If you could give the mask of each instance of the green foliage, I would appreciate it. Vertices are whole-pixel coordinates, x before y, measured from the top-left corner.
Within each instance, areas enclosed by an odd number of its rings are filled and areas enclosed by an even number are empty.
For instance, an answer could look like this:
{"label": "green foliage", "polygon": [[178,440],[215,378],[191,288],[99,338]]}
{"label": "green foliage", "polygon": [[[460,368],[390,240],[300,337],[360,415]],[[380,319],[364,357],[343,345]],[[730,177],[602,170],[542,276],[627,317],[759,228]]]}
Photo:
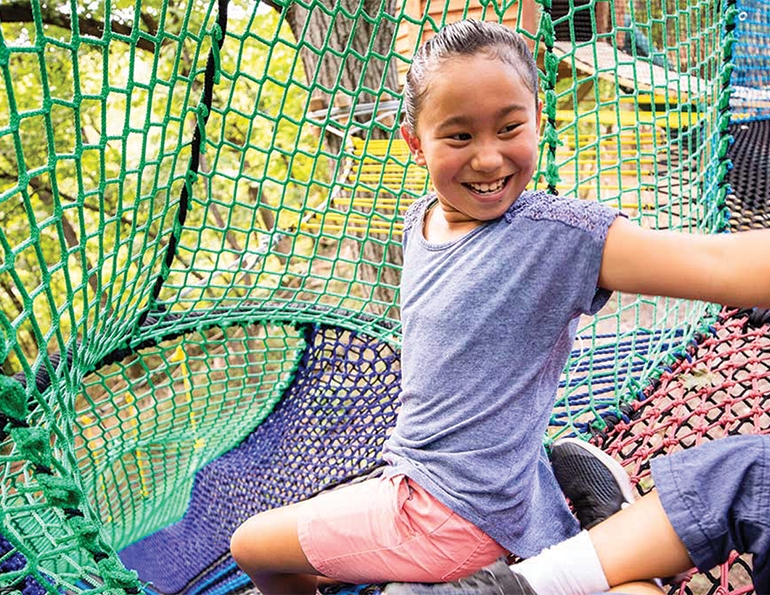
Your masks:
{"label": "green foliage", "polygon": [[[85,35],[78,38],[68,29],[36,23],[2,25],[1,31],[10,56],[0,93],[0,221],[6,264],[0,268],[0,291],[4,311],[16,329],[19,348],[12,362],[14,368],[33,364],[39,352],[66,351],[71,333],[83,340],[107,312],[116,319],[130,319],[147,300],[151,279],[158,273],[190,158],[189,145],[198,122],[196,109],[201,101],[206,61],[212,42],[212,4],[204,2],[170,3],[167,12],[123,1],[113,4],[109,16],[101,2],[78,7],[81,19],[106,20],[146,30],[154,20],[159,32],[152,52],[113,37],[109,41]],[[221,79],[215,87],[201,178],[193,187],[192,206],[179,252],[183,268],[225,268],[245,250],[255,251],[267,226],[257,211],[261,205],[274,212],[282,203],[299,211],[313,185],[328,178],[316,164],[321,139],[302,120],[308,93],[301,82],[304,75],[291,34],[276,11],[254,13],[249,3],[232,7],[221,59]],[[216,217],[229,221],[234,245],[227,243]]]}

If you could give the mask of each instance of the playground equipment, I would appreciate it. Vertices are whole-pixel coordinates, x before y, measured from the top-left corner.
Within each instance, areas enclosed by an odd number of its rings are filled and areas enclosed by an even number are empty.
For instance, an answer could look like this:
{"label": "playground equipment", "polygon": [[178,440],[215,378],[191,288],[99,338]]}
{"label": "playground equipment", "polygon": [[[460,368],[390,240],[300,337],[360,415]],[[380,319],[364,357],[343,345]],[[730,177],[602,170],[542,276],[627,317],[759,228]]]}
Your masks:
{"label": "playground equipment", "polygon": [[[422,3],[389,0],[270,2],[135,2],[58,8],[35,1],[0,7],[0,247],[1,338],[0,415],[0,589],[25,593],[229,593],[249,588],[227,553],[229,533],[252,513],[296,501],[376,470],[381,446],[396,417],[399,380],[398,282],[401,214],[430,184],[398,140],[400,77],[417,43],[448,20],[469,16],[505,22],[523,31],[540,59],[545,107],[541,162],[534,186],[616,205],[643,225],[703,234],[768,224],[767,154],[769,4],[765,2],[622,3],[630,19],[615,19],[621,3],[572,3],[560,17],[549,2]],[[583,320],[545,441],[570,432],[593,438],[626,463],[642,492],[649,489],[649,457],[732,433],[770,430],[770,341],[766,313],[619,294],[598,317]],[[740,558],[683,586],[695,592],[750,592],[750,565]],[[576,13],[588,14],[588,33],[576,34],[571,24]],[[644,52],[638,49],[639,30],[649,39]]]}

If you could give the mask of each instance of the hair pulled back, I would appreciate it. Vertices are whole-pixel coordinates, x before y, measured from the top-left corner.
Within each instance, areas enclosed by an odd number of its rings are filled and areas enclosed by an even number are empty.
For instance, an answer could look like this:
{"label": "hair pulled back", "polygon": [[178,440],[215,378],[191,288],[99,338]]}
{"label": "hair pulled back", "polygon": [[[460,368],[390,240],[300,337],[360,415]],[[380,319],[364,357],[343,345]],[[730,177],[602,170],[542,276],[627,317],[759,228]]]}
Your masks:
{"label": "hair pulled back", "polygon": [[453,56],[473,56],[483,52],[492,58],[501,60],[517,70],[524,84],[537,101],[538,81],[538,71],[530,50],[521,36],[511,29],[501,24],[468,19],[447,25],[418,49],[407,73],[404,91],[404,123],[412,131],[416,130],[418,116],[422,106],[422,101],[427,91],[432,71],[445,60]]}

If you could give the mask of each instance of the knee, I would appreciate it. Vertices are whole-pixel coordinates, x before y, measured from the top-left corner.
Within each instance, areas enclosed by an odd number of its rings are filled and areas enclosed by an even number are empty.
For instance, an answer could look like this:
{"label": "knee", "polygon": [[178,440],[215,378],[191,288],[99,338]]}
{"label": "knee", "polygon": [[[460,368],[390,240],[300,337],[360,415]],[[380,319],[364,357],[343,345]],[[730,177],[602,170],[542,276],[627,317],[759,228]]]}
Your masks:
{"label": "knee", "polygon": [[246,572],[251,572],[255,564],[258,564],[258,554],[260,547],[259,530],[254,531],[256,523],[258,525],[257,517],[253,517],[242,524],[232,533],[230,540],[230,551],[233,558],[240,568]]}
{"label": "knee", "polygon": [[297,533],[296,508],[286,507],[260,513],[250,518],[234,531],[230,540],[230,549],[232,557],[241,569],[252,577],[270,575],[277,573],[308,572],[309,566],[301,550]]}
{"label": "knee", "polygon": [[230,539],[230,551],[233,558],[240,568],[251,576],[274,570],[277,564],[283,560],[284,532],[280,520],[280,515],[276,515],[275,511],[266,511],[258,514],[248,519],[233,532]]}

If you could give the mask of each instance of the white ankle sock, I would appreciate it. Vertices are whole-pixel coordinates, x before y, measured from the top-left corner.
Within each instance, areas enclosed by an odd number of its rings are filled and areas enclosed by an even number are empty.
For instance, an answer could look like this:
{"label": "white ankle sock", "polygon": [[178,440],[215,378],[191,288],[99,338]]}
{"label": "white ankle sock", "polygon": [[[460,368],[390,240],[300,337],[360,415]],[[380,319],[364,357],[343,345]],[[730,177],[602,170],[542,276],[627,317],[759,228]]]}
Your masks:
{"label": "white ankle sock", "polygon": [[511,567],[513,571],[521,575],[527,580],[538,595],[583,595],[607,591],[609,587],[600,562],[587,531],[583,531],[576,536],[543,551],[537,555]]}

